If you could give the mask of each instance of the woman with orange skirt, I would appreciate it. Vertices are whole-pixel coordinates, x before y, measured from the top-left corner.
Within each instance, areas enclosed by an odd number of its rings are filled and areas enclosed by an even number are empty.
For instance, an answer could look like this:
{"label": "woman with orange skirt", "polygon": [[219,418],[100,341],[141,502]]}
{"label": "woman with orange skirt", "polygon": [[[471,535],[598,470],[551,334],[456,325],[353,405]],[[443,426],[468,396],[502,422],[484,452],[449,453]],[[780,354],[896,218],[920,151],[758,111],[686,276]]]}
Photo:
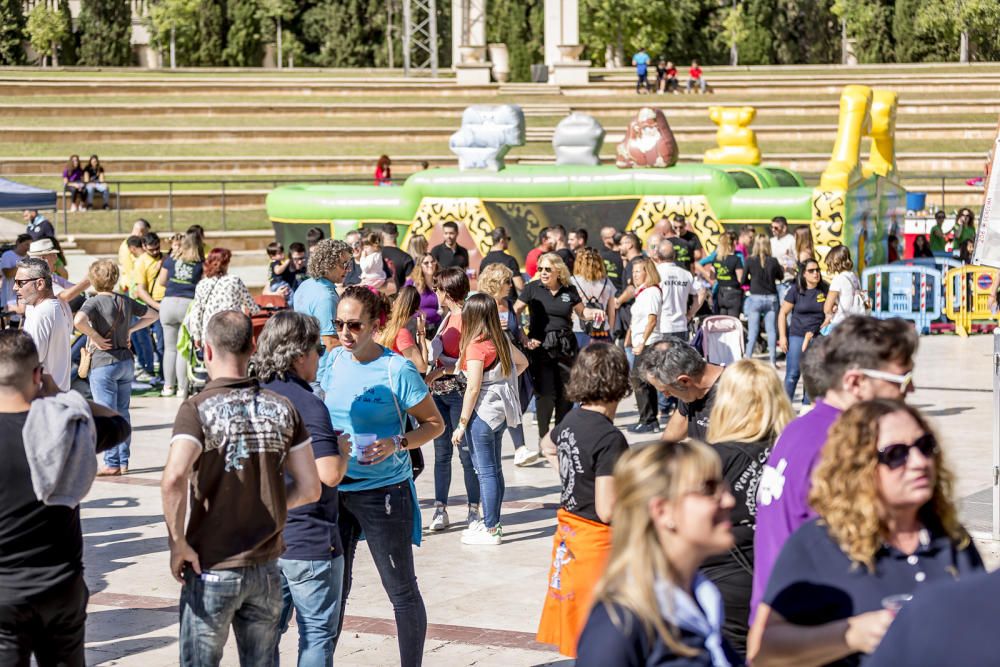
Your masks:
{"label": "woman with orange skirt", "polygon": [[568,400],[578,403],[541,441],[542,451],[560,477],[562,491],[546,597],[537,637],[538,641],[556,645],[562,654],[575,658],[577,641],[590,610],[594,588],[601,576],[611,547],[611,530],[609,523],[615,498],[612,474],[616,461],[629,449],[625,437],[613,423],[618,404],[629,392],[629,366],[623,351],[608,343],[596,342],[581,350],[572,369],[566,391]]}

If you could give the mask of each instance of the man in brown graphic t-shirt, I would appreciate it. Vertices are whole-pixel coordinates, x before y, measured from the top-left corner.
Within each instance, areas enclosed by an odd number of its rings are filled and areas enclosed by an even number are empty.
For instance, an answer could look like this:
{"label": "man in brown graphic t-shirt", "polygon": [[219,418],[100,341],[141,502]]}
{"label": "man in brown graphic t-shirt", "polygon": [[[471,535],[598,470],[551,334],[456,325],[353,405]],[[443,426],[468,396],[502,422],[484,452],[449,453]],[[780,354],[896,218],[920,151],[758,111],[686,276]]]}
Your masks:
{"label": "man in brown graphic t-shirt", "polygon": [[[169,536],[171,573],[183,584],[181,595],[180,665],[219,665],[230,624],[236,634],[240,665],[269,664],[276,643],[281,605],[281,581],[276,559],[284,550],[282,535],[288,509],[319,500],[321,489],[309,435],[295,407],[281,395],[260,388],[256,380],[247,377],[247,365],[253,349],[251,320],[239,311],[223,311],[210,318],[205,337],[205,362],[211,380],[202,392],[182,404],[175,419],[174,431],[161,485],[164,510]],[[189,483],[191,518],[184,528]],[[294,481],[286,486],[286,470]]]}

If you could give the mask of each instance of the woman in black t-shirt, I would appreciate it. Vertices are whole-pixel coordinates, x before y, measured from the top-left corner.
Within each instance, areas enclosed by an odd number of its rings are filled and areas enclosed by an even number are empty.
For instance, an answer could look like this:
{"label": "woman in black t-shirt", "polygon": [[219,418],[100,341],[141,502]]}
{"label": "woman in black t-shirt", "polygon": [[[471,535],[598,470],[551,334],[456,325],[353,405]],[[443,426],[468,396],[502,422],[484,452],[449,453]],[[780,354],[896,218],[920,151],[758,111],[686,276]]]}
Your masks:
{"label": "woman in black t-shirt", "polygon": [[760,320],[763,316],[767,338],[770,364],[775,366],[777,343],[776,319],[779,308],[777,293],[777,284],[783,280],[784,272],[777,260],[771,256],[770,241],[765,234],[757,234],[754,241],[752,256],[748,258],[744,282],[750,286],[749,295],[744,302],[744,309],[748,322],[748,334],[745,357],[752,357],[760,328]]}
{"label": "woman in black t-shirt", "polygon": [[[824,306],[829,288],[828,284],[823,280],[818,262],[813,258],[804,262],[795,282],[787,292],[778,316],[779,348],[786,353],[786,369],[784,381],[785,390],[790,400],[793,398],[800,376],[800,363],[802,354],[813,337],[818,336],[824,319]],[[809,396],[803,391],[802,405],[808,405],[810,401]]]}
{"label": "woman in black t-shirt", "polygon": [[573,403],[565,397],[565,387],[573,361],[579,349],[572,328],[572,316],[575,312],[581,320],[591,320],[593,315],[587,314],[577,289],[570,284],[570,274],[563,260],[555,253],[547,253],[539,257],[536,278],[527,284],[514,305],[515,314],[519,317],[525,308],[529,308],[529,327],[527,344],[531,375],[537,399],[537,422],[540,439],[548,432],[554,412],[556,424],[565,417]]}
{"label": "woman in black t-shirt", "polygon": [[743,359],[729,366],[717,383],[716,399],[710,417],[707,438],[721,459],[723,476],[736,500],[731,515],[735,545],[728,553],[710,557],[702,566],[702,570],[721,592],[725,611],[723,634],[733,647],[741,653],[745,653],[754,558],[753,547],[756,518],[756,496],[760,478],[774,441],[794,415],[791,405],[774,370],[760,361]]}
{"label": "woman in black t-shirt", "polygon": [[557,645],[562,654],[575,658],[577,636],[588,611],[591,593],[602,571],[610,549],[610,518],[614,500],[613,469],[620,456],[628,450],[626,439],[613,423],[618,404],[629,392],[629,367],[624,353],[620,348],[604,342],[594,342],[582,350],[572,371],[566,391],[568,399],[579,402],[581,406],[569,412],[541,442],[542,451],[559,475],[562,489],[557,531],[554,540],[548,590],[538,633],[538,641]]}
{"label": "woman in black t-shirt", "polygon": [[742,260],[734,251],[735,239],[735,233],[729,232],[720,235],[714,259],[711,263],[715,274],[717,290],[716,294],[717,314],[738,317],[742,311],[743,299],[743,291],[741,285],[744,273]]}

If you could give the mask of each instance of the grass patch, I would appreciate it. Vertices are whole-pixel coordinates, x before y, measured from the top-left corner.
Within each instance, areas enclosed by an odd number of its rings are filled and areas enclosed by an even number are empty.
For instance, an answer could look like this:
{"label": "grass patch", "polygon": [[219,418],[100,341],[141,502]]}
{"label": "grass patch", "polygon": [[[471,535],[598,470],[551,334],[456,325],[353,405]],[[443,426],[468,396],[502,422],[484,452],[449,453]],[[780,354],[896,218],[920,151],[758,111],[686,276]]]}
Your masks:
{"label": "grass patch", "polygon": [[[119,229],[118,216],[115,211],[92,211],[81,213],[67,213],[65,233],[69,235],[91,233],[128,233],[133,221],[139,218],[145,218],[161,235],[173,231],[182,231],[192,224],[202,224],[206,230],[215,231],[223,230],[221,209],[193,210],[174,209],[172,226],[168,212],[164,210],[131,209],[121,211],[121,228]],[[225,230],[247,230],[272,229],[264,209],[251,209],[231,210],[227,209]],[[59,211],[52,220],[60,236],[64,235],[63,213]]]}

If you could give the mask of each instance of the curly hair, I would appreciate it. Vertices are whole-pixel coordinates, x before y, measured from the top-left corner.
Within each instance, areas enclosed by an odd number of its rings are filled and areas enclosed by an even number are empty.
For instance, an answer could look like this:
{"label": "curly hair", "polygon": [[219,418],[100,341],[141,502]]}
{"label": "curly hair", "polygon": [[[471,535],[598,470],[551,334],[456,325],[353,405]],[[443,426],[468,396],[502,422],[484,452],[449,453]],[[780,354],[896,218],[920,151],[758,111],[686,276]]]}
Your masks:
{"label": "curly hair", "polygon": [[[934,434],[927,421],[916,409],[900,401],[877,399],[856,404],[843,413],[831,428],[819,463],[813,473],[809,504],[818,513],[830,534],[850,560],[873,572],[876,554],[887,537],[886,512],[877,484],[877,447],[881,417],[900,412],[911,416],[925,433]],[[954,476],[946,466],[940,448],[933,455],[935,470],[933,497],[920,510],[921,516],[939,525],[959,548],[965,548],[971,539],[959,521],[957,509],[953,502]]]}
{"label": "curly hair", "polygon": [[841,245],[831,249],[826,256],[826,262],[828,270],[831,275],[835,275],[844,272],[852,271],[855,266],[851,257],[850,250],[847,246]]}
{"label": "curly hair", "polygon": [[232,255],[231,251],[225,248],[218,247],[211,250],[204,262],[203,267],[204,278],[209,278],[221,276],[226,274],[231,260]]}
{"label": "curly hair", "polygon": [[489,265],[481,271],[478,281],[479,290],[494,298],[506,298],[509,293],[509,287],[505,283],[513,278],[513,273],[509,268],[501,264],[495,263]]}
{"label": "curly hair", "polygon": [[607,278],[606,268],[603,260],[597,251],[589,247],[585,247],[578,250],[575,256],[574,269],[574,274],[585,280],[594,281],[599,281]]}
{"label": "curly hair", "polygon": [[568,400],[582,404],[604,402],[619,402],[630,392],[629,369],[628,362],[624,352],[615,345],[602,342],[593,342],[581,350],[572,368],[565,392]]}
{"label": "curly hair", "polygon": [[[541,255],[538,259],[537,264],[541,265],[543,261],[548,263],[556,274],[559,282],[564,287],[570,286],[570,274],[566,265],[560,256],[554,252],[549,252]],[[540,273],[536,273],[534,280],[540,280]]]}
{"label": "curly hair", "polygon": [[333,239],[325,239],[318,242],[310,251],[307,267],[307,272],[310,277],[316,279],[323,278],[334,268],[341,263],[341,256],[345,253],[350,254],[350,248],[345,242]]}
{"label": "curly hair", "polygon": [[311,316],[291,310],[284,310],[276,313],[268,320],[258,338],[256,350],[251,362],[257,377],[263,382],[269,382],[276,378],[284,380],[288,372],[292,370],[296,359],[308,353],[310,349],[318,348],[320,341],[320,330],[318,320]]}
{"label": "curly hair", "polygon": [[95,261],[91,264],[88,270],[88,277],[95,289],[99,292],[112,292],[118,281],[120,273],[117,265],[115,261],[108,259]]}

